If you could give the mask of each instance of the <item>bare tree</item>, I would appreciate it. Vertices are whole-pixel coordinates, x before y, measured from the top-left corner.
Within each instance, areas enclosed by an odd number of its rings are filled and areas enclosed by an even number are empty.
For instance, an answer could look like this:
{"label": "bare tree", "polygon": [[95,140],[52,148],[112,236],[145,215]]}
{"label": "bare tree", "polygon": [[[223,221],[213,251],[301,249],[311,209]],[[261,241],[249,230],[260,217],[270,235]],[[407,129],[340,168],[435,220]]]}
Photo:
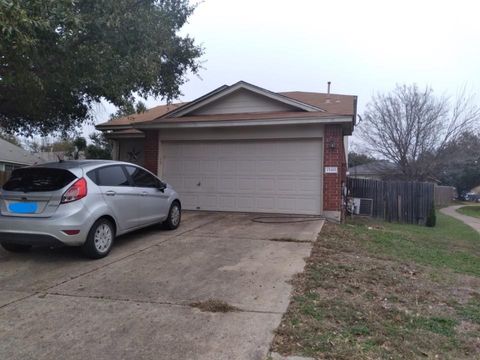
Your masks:
{"label": "bare tree", "polygon": [[410,85],[397,86],[391,93],[375,95],[368,105],[360,125],[360,133],[370,151],[394,163],[407,180],[426,180],[431,177],[435,177],[435,170],[442,160],[443,149],[450,143],[456,140],[463,132],[477,128],[480,117],[480,107],[473,103],[473,96],[467,96],[465,88],[458,94],[456,99],[452,101],[446,96],[436,97],[430,87],[420,90],[416,84]]}

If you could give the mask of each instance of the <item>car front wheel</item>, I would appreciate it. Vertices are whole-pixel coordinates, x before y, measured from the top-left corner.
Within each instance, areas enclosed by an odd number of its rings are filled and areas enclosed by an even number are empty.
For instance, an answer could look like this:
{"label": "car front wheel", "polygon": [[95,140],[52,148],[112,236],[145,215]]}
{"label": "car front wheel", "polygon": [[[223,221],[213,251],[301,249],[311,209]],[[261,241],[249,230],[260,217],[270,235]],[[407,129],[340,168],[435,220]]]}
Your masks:
{"label": "car front wheel", "polygon": [[115,236],[115,230],[113,225],[110,220],[104,219],[98,219],[94,224],[90,230],[86,241],[82,247],[82,250],[85,255],[86,256],[93,259],[98,259],[107,256],[111,249],[112,248]]}
{"label": "car front wheel", "polygon": [[176,201],[174,202],[173,202],[170,208],[168,216],[164,223],[165,227],[170,230],[172,230],[176,229],[180,225],[181,219],[181,209],[180,204]]}

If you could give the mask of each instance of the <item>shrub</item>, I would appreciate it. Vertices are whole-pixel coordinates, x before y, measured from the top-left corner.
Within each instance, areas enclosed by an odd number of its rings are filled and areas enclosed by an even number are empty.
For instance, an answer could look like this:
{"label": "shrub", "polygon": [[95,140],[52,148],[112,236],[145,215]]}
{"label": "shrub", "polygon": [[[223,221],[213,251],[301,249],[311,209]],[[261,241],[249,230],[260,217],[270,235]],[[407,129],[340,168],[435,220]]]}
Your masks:
{"label": "shrub", "polygon": [[427,217],[426,224],[427,227],[435,227],[436,223],[436,215],[434,203],[432,203]]}

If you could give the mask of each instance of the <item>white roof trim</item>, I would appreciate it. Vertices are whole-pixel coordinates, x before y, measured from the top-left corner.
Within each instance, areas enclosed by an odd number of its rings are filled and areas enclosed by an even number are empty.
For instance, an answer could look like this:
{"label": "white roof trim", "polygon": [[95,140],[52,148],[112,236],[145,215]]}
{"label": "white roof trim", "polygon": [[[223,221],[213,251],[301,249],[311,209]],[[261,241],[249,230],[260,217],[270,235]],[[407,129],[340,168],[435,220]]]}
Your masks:
{"label": "white roof trim", "polygon": [[298,109],[310,112],[314,111],[319,112],[324,112],[326,111],[318,107],[295,100],[283,95],[278,94],[243,81],[240,81],[235,84],[227,87],[223,86],[211,92],[211,95],[203,96],[166,114],[163,118],[181,117],[213,102],[240,89],[244,89],[294,107],[298,108]]}
{"label": "white roof trim", "polygon": [[133,127],[137,129],[162,129],[169,128],[167,129],[180,128],[195,128],[218,127],[233,127],[256,126],[287,125],[310,124],[334,124],[351,123],[351,117],[337,117],[333,118],[319,118],[315,119],[309,118],[294,118],[286,120],[235,120],[213,121],[189,122],[184,122],[168,121],[152,124],[140,124]]}

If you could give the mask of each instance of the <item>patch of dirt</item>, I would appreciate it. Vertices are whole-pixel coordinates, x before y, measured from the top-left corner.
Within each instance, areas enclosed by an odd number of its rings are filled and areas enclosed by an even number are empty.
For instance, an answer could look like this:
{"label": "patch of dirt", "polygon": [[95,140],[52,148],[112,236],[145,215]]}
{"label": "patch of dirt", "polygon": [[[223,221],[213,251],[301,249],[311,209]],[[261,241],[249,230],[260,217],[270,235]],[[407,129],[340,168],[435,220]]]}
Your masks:
{"label": "patch of dirt", "polygon": [[308,240],[302,240],[290,238],[272,238],[267,240],[277,242],[285,242],[302,243],[312,243],[312,241]]}
{"label": "patch of dirt", "polygon": [[219,312],[224,313],[231,312],[240,311],[240,309],[225,302],[220,300],[214,299],[210,299],[206,301],[204,301],[191,303],[190,306],[196,308],[197,308],[204,312],[215,312],[213,313]]}

